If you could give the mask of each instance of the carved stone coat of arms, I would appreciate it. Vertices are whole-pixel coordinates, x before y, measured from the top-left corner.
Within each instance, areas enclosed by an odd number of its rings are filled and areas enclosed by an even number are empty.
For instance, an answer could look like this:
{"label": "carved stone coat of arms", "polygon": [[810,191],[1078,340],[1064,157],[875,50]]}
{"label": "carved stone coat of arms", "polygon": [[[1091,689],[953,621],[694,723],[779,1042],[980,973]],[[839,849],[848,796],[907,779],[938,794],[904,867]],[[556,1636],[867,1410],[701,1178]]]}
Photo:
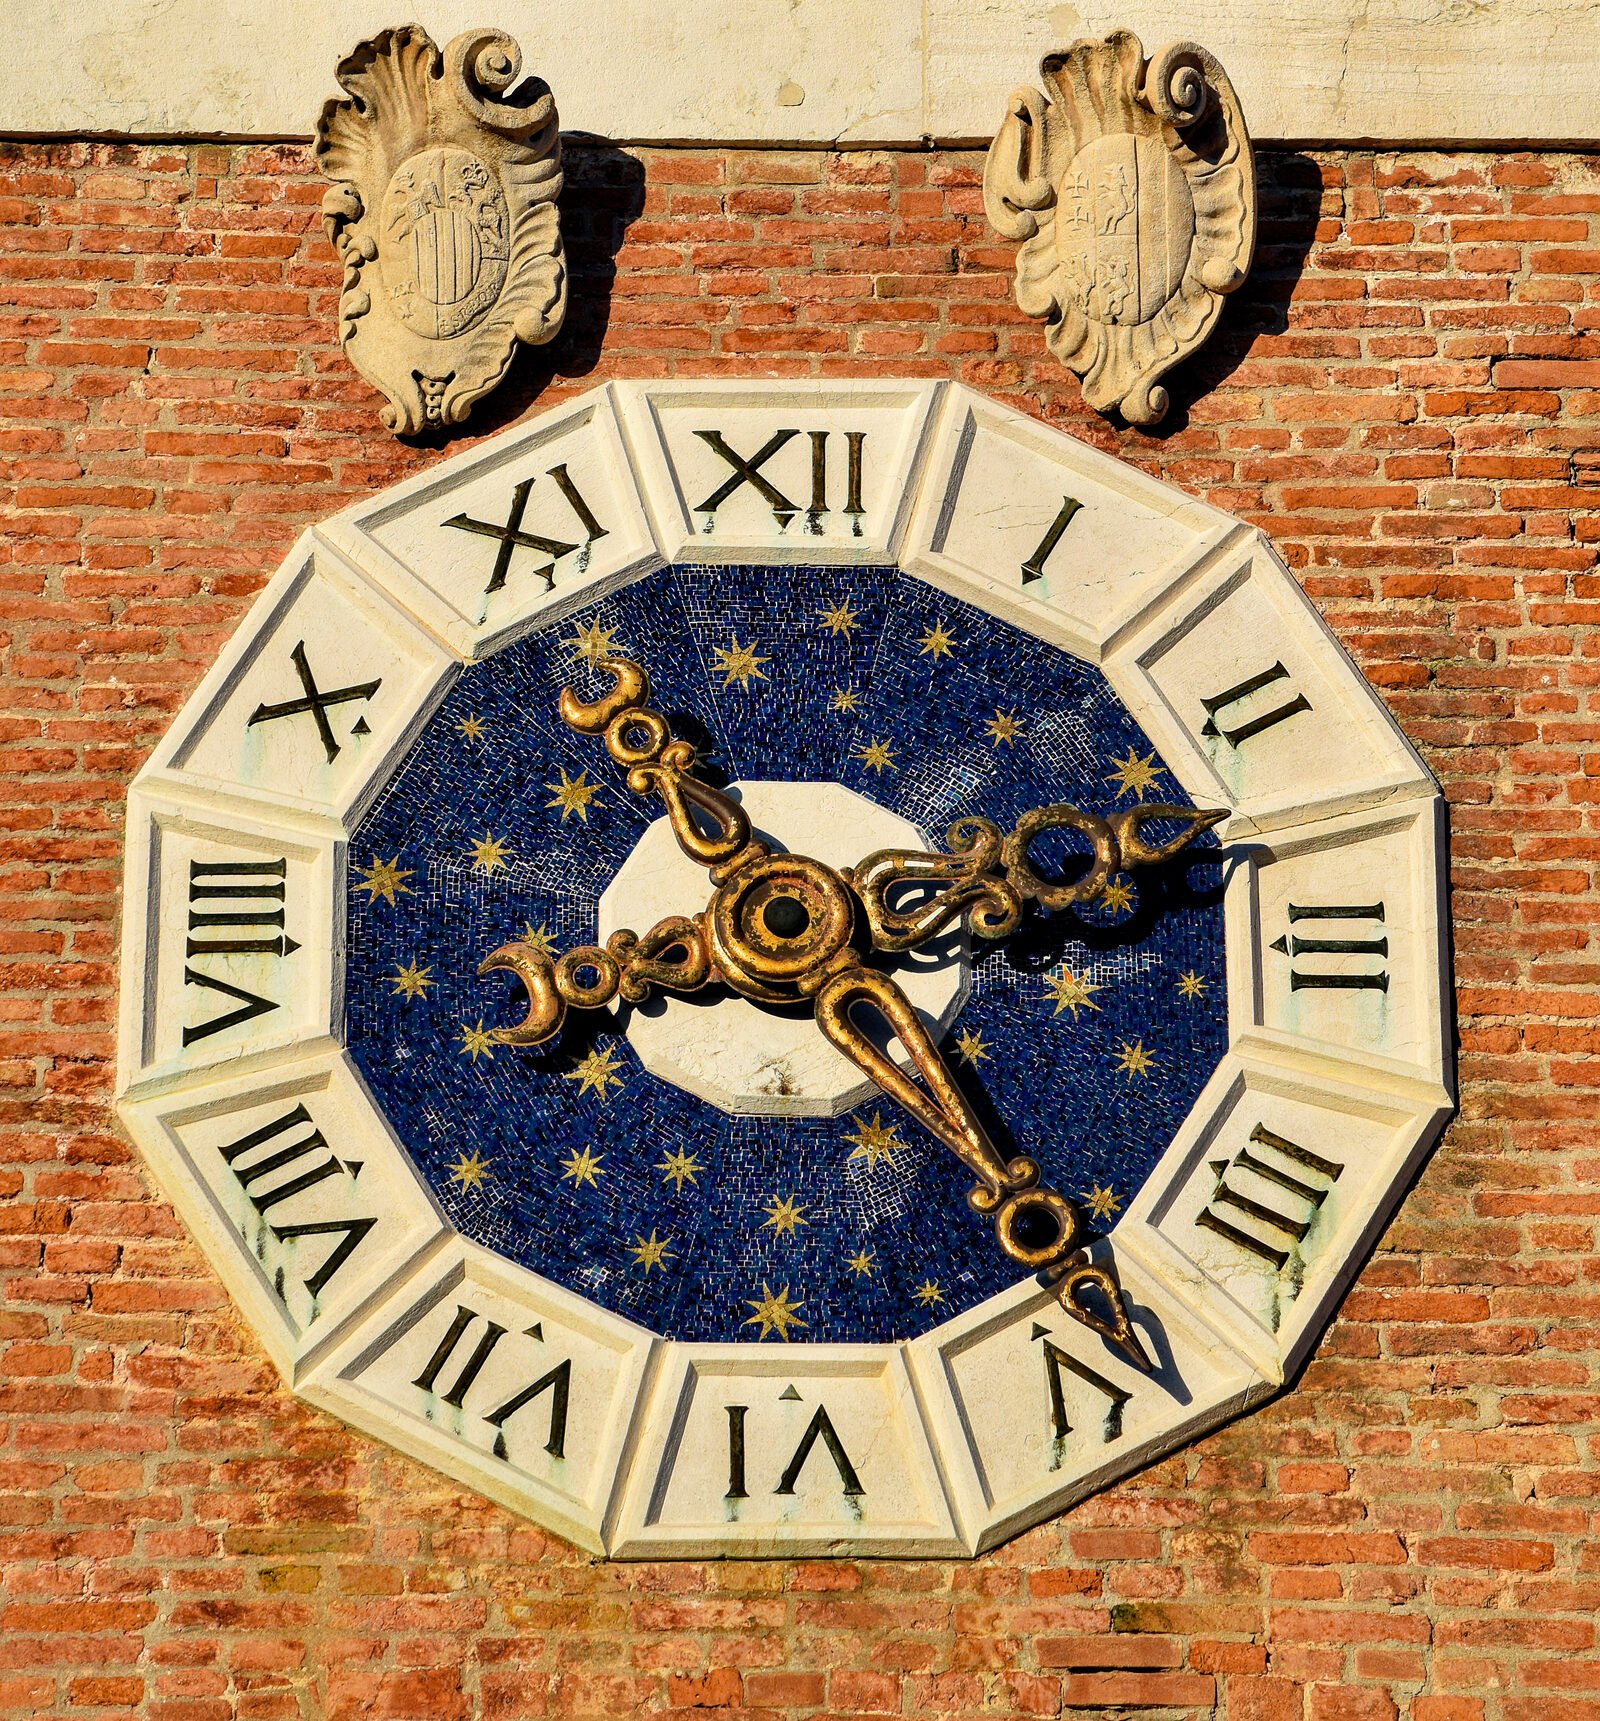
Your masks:
{"label": "carved stone coat of arms", "polygon": [[541,345],[560,331],[566,304],[565,268],[555,200],[562,186],[558,119],[552,92],[535,77],[520,83],[521,53],[511,37],[488,28],[465,32],[440,51],[424,30],[414,25],[381,32],[342,61],[335,74],[350,99],[328,101],[317,126],[314,156],[334,184],[323,201],[325,226],[345,269],[338,314],[341,343],[356,369],[389,397],[381,419],[397,435],[457,423],[504,377],[518,343]]}
{"label": "carved stone coat of arms", "polygon": [[1243,283],[1255,243],[1255,186],[1250,143],[1237,96],[1215,57],[1191,43],[1168,44],[1147,63],[1137,37],[1118,31],[1103,41],[1082,40],[1040,64],[1046,95],[1027,87],[1014,92],[985,166],[985,206],[990,222],[1004,237],[1019,240],[1014,293],[1023,312],[1047,320],[1047,343],[1060,361],[1082,377],[1085,398],[1099,411],[1118,410],[1133,424],[1152,425],[1166,413],[1170,399],[1156,379],[1205,341],[1220,312],[1222,297]]}

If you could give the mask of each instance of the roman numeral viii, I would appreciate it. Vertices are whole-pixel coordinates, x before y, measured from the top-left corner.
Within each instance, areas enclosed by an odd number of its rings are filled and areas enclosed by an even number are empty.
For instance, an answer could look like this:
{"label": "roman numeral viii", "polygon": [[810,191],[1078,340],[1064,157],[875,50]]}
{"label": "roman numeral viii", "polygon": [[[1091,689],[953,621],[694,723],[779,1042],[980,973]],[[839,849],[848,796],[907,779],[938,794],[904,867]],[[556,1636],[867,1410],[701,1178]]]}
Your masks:
{"label": "roman numeral viii", "polygon": [[[264,1219],[279,1243],[314,1237],[337,1237],[339,1241],[303,1283],[310,1296],[315,1300],[349,1260],[377,1223],[372,1216],[297,1221],[270,1217],[282,1204],[338,1177],[353,1185],[362,1167],[360,1161],[341,1161],[335,1156],[304,1103],[300,1103],[236,1140],[220,1145],[217,1151],[233,1172],[257,1215]],[[274,1285],[281,1300],[283,1293],[281,1268]]]}

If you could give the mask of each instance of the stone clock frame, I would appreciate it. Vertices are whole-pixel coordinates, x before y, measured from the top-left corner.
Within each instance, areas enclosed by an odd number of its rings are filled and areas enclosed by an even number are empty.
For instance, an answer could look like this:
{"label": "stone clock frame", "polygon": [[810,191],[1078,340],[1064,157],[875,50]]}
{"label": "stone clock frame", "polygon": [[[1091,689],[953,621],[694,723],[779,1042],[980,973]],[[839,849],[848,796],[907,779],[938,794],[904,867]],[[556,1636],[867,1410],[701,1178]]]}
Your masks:
{"label": "stone clock frame", "polygon": [[[158,1177],[294,1392],[594,1552],[615,1556],[968,1555],[985,1550],[1280,1390],[1313,1345],[1452,1106],[1443,803],[1433,779],[1260,532],[1021,414],[952,384],[849,381],[611,383],[362,502],[303,535],[130,790],[119,1078],[120,1112]],[[450,1227],[341,1049],[346,839],[462,666],[670,561],[893,565],[1099,666],[1194,804],[1226,807],[1229,1049],[1165,1154],[1104,1242],[1154,1369],[1144,1374],[1027,1280],[913,1340],[875,1345],[671,1342],[463,1239]]]}

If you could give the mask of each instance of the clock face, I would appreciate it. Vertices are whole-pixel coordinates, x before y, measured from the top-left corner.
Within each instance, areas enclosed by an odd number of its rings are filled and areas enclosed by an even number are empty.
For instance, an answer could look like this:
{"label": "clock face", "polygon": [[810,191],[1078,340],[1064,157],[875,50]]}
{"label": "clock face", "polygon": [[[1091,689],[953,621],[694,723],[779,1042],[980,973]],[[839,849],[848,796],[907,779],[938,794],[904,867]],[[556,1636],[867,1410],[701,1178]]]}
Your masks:
{"label": "clock face", "polygon": [[[790,849],[849,865],[889,840],[936,848],[955,819],[981,813],[1009,828],[1028,808],[1060,801],[1107,808],[1171,796],[1156,754],[1098,670],[1028,633],[887,567],[665,567],[468,667],[351,839],[345,1045],[444,1211],[465,1236],[671,1339],[865,1342],[910,1338],[1006,1289],[1019,1274],[966,1198],[971,1172],[823,1042],[807,1010],[778,1013],[722,996],[568,1018],[561,1034],[538,1048],[484,1044],[483,1028],[516,1015],[506,978],[479,979],[478,961],[508,939],[529,936],[560,951],[616,929],[606,892],[626,891],[633,868],[678,858],[660,802],[630,793],[624,769],[556,714],[562,687],[598,692],[605,678],[584,655],[623,650],[650,666],[654,701],[679,732],[699,737],[707,776],[736,784],[763,829]],[[962,1079],[1055,1184],[1075,1194],[1104,1231],[1156,1164],[1227,1049],[1221,852],[1212,838],[1155,872],[1117,875],[1075,915],[1038,916],[996,945],[947,935],[905,966]],[[712,888],[687,860],[645,914],[701,911]]]}
{"label": "clock face", "polygon": [[[356,506],[303,538],[132,790],[122,1049],[123,1116],[276,1362],[306,1398],[593,1549],[613,1554],[964,1553],[988,1547],[1277,1390],[1309,1349],[1449,1108],[1438,796],[1431,778],[1258,533],[1027,418],[959,388],[857,382],[611,385]],[[479,966],[508,943],[533,964],[706,910],[722,882],[689,854],[731,805],[763,852],[856,870],[857,964],[890,976],[912,1017],[878,1064],[823,1029],[820,994],[765,1002],[723,982],[574,1008],[536,1045],[503,1037],[533,1005],[516,975]],[[1153,842],[1193,807],[1225,815],[1159,861],[1119,860],[1053,912],[1032,901],[1007,936],[979,937],[961,914],[904,950],[866,946],[868,855],[951,855],[958,820],[1013,831],[1032,809],[1069,803],[1093,818],[1076,831],[1059,821],[1021,851],[1046,894],[1092,872],[1084,832],[1163,802]],[[937,1127],[958,1113],[1007,1162],[1078,1206],[1086,1253],[1128,1316],[1133,1344],[1113,1343],[1049,1272],[1026,1272],[969,1200],[976,1172]],[[710,797],[686,835],[663,788],[571,713],[606,697],[625,658],[648,670],[651,700]],[[889,1088],[931,1094],[946,1071],[956,1092],[932,1118]]]}

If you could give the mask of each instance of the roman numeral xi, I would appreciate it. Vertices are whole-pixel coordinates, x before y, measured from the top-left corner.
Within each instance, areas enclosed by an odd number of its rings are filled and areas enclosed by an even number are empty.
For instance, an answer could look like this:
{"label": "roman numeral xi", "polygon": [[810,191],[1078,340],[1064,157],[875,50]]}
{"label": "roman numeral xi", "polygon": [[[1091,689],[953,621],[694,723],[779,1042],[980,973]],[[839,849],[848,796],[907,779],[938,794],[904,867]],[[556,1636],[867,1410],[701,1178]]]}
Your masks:
{"label": "roman numeral xi", "polygon": [[506,520],[499,524],[481,520],[462,512],[444,521],[441,525],[492,539],[499,545],[485,590],[485,597],[505,587],[515,551],[520,548],[549,559],[531,569],[533,576],[544,580],[546,592],[554,588],[557,562],[608,535],[608,529],[603,526],[571,478],[566,465],[558,464],[547,472],[586,534],[581,544],[534,532],[524,527],[524,516],[537,479],[524,479],[514,486]]}

